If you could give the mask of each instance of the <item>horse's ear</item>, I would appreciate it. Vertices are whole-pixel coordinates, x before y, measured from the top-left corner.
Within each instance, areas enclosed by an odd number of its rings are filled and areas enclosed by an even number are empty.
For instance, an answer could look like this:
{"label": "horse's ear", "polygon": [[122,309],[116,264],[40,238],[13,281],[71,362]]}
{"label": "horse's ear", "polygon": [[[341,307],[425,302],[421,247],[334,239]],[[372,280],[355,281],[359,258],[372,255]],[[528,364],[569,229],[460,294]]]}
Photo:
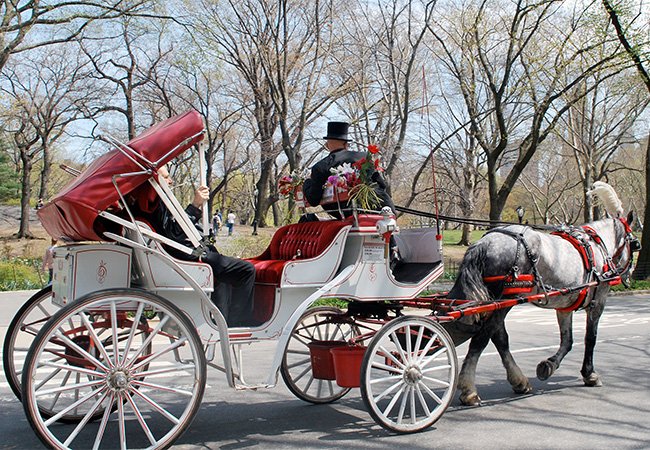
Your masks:
{"label": "horse's ear", "polygon": [[627,219],[626,219],[628,224],[631,228],[633,220],[633,212],[631,209],[630,212],[628,214]]}

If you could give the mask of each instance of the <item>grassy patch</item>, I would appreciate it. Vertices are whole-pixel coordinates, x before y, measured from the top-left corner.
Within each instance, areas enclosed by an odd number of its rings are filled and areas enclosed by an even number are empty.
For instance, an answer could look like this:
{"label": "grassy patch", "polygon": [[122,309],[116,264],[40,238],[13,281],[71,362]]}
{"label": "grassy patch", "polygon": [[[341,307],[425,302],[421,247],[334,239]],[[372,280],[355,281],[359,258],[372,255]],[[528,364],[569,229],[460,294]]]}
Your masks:
{"label": "grassy patch", "polygon": [[628,280],[629,288],[626,288],[622,283],[614,286],[610,289],[614,292],[621,292],[639,290],[650,290],[650,280]]}
{"label": "grassy patch", "polygon": [[40,259],[23,258],[3,258],[0,262],[0,291],[35,289],[42,289],[47,283],[47,275],[43,273],[40,268],[41,263]]}
{"label": "grassy patch", "polygon": [[[460,241],[462,234],[462,230],[444,230],[442,234],[443,236],[443,246],[457,246]],[[471,236],[472,242],[475,242],[481,238],[487,232],[484,230],[473,230]]]}

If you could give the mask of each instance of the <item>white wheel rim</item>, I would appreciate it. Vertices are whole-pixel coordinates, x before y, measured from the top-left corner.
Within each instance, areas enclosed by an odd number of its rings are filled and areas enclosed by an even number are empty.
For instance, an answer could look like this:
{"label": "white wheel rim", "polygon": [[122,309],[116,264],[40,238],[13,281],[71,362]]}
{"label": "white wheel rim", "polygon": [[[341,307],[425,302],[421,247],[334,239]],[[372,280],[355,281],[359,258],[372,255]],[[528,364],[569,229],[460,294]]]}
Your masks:
{"label": "white wheel rim", "polygon": [[[205,363],[196,340],[189,337],[193,331],[172,311],[154,297],[131,295],[97,297],[61,317],[55,318],[45,326],[48,330],[44,339],[38,340],[30,351],[35,352],[37,364],[31,364],[27,389],[29,400],[27,407],[33,424],[44,439],[55,448],[74,448],[83,442],[94,441],[93,448],[113,447],[119,442],[122,448],[160,448],[169,445],[184,429],[201,400],[205,378]],[[128,326],[139,323],[144,311],[156,309],[159,319],[151,321],[143,336],[143,327]],[[63,426],[55,423],[57,419],[73,412],[82,417],[77,425]],[[38,410],[39,406],[45,404],[57,414],[50,418],[42,417]],[[108,317],[118,317],[119,320],[104,320],[90,317],[100,309]],[[112,343],[118,341],[118,352],[114,351]],[[126,304],[130,315],[124,314]],[[92,421],[99,413],[100,420]]]}
{"label": "white wheel rim", "polygon": [[[455,391],[457,372],[457,359],[453,342],[440,326],[427,319],[421,318],[410,318],[406,320],[395,320],[384,327],[371,342],[366,352],[364,364],[365,371],[362,375],[364,399],[374,416],[382,426],[396,431],[405,432],[419,431],[433,424],[442,414],[449,404]],[[398,338],[403,333],[412,336],[411,339]]]}

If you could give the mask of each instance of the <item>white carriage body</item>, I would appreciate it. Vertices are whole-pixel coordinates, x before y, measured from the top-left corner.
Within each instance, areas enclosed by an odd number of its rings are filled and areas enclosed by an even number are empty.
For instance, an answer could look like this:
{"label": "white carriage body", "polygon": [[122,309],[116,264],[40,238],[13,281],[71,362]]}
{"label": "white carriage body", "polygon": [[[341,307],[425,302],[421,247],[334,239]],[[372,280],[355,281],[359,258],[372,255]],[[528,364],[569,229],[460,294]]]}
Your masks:
{"label": "white carriage body", "polygon": [[111,288],[130,288],[132,251],[130,248],[114,244],[102,243],[100,244],[80,244],[64,246],[58,246],[53,249],[53,257],[54,261],[52,287],[52,302],[58,306],[63,306],[77,298],[95,291]]}

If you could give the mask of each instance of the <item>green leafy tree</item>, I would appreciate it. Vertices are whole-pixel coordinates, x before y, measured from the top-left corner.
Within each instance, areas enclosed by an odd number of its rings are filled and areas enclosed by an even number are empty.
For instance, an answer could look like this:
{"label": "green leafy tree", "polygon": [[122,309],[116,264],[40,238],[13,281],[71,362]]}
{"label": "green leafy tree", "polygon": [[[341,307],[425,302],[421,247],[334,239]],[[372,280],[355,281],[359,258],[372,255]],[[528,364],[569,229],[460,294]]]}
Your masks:
{"label": "green leafy tree", "polygon": [[20,196],[20,186],[21,186],[18,175],[12,163],[11,165],[11,158],[3,150],[0,154],[0,202],[5,202],[9,200],[18,199]]}

